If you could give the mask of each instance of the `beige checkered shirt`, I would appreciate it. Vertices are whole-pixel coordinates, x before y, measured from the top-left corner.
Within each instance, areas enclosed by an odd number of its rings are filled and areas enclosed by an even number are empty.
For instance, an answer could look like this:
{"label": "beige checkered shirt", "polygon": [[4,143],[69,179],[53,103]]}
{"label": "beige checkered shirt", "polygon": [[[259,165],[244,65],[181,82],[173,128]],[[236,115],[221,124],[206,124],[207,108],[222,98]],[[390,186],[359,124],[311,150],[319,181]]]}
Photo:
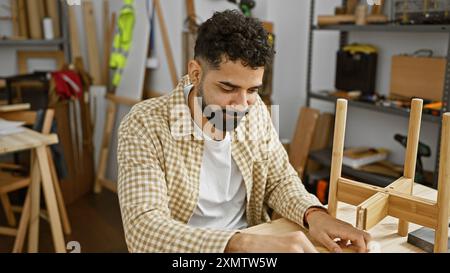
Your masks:
{"label": "beige checkered shirt", "polygon": [[[203,140],[194,133],[191,115],[183,94],[183,88],[191,83],[186,75],[173,92],[163,97],[148,100],[135,105],[119,126],[118,161],[119,168],[118,191],[126,241],[130,252],[223,252],[230,238],[236,231],[189,227],[187,224],[197,205],[199,194],[199,180],[203,151]],[[317,198],[306,191],[295,171],[289,163],[287,155],[272,124],[269,113],[259,96],[257,102],[232,134],[232,156],[242,174],[247,193],[246,216],[250,226],[270,221],[269,213],[272,208],[284,217],[302,225],[304,212],[311,206],[322,206]]]}

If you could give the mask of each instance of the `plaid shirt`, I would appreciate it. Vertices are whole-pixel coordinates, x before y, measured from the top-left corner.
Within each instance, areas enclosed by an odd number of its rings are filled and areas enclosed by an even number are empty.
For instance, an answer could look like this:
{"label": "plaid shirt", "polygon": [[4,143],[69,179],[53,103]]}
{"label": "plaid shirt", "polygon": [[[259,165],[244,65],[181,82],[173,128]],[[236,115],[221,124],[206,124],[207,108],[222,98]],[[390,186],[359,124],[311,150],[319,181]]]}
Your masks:
{"label": "plaid shirt", "polygon": [[[229,240],[237,231],[196,228],[187,225],[198,203],[199,191],[199,180],[203,151],[203,139],[195,133],[189,108],[186,103],[183,92],[184,87],[191,83],[186,75],[173,92],[163,97],[147,100],[134,106],[121,123],[119,130],[118,153],[119,176],[118,181],[118,192],[126,240],[130,252],[223,252]],[[246,215],[249,226],[255,225],[270,221],[270,213],[272,209],[284,217],[302,225],[305,211],[312,206],[322,206],[317,198],[307,192],[292,166],[274,128],[268,111],[260,97],[249,113],[232,133],[232,156],[242,174],[247,194]]]}

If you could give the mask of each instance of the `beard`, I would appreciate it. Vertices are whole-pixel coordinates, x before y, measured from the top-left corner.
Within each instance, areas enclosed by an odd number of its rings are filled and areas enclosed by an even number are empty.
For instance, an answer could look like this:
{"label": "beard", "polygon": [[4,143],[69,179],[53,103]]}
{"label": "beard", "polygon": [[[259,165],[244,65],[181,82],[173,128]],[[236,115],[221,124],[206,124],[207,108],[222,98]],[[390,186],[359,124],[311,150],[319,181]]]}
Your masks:
{"label": "beard", "polygon": [[236,129],[239,125],[243,118],[249,113],[249,108],[243,111],[239,111],[230,106],[222,107],[217,105],[209,104],[205,99],[204,95],[203,82],[201,82],[198,89],[198,98],[201,102],[202,113],[206,117],[208,121],[214,128],[223,132],[230,132]]}

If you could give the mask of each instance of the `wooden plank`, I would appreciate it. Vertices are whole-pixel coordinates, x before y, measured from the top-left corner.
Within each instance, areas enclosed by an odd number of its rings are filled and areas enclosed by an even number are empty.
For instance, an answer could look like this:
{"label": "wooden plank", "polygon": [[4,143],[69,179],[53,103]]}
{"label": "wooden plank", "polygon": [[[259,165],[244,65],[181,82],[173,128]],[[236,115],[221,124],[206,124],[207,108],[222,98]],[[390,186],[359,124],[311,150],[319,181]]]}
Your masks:
{"label": "wooden plank", "polygon": [[25,200],[22,213],[21,212],[21,217],[19,222],[19,226],[17,231],[17,235],[15,240],[13,249],[13,253],[17,253],[22,252],[26,234],[26,231],[29,223],[30,215],[30,194],[31,190],[29,189],[28,189]]}
{"label": "wooden plank", "polygon": [[102,81],[101,76],[100,62],[99,57],[100,57],[98,44],[97,37],[96,24],[93,4],[91,0],[86,0],[82,2],[83,11],[84,25],[86,33],[86,39],[88,55],[89,72],[93,79],[93,84],[101,84]]}
{"label": "wooden plank", "polygon": [[12,32],[14,37],[19,37],[20,35],[18,12],[18,1],[16,0],[10,0],[10,5],[12,26],[13,32]]}
{"label": "wooden plank", "polygon": [[358,182],[348,179],[343,178],[339,178],[337,187],[338,187],[337,199],[342,202],[356,206],[372,196],[377,193],[383,190],[383,188],[378,187]]}
{"label": "wooden plank", "polygon": [[336,114],[334,136],[332,157],[330,179],[328,207],[329,214],[335,217],[337,209],[337,194],[338,180],[341,176],[344,145],[345,135],[346,117],[347,113],[347,101],[344,99],[338,99],[336,103]]}
{"label": "wooden plank", "polygon": [[109,64],[111,52],[112,40],[113,34],[114,36],[115,18],[116,14],[114,12],[110,20],[110,9],[108,0],[103,0],[103,26],[104,30],[103,39],[104,44],[103,49],[103,54],[102,85],[108,86],[109,82]]}
{"label": "wooden plank", "polygon": [[20,151],[29,149],[44,145],[49,145],[58,143],[58,136],[55,134],[43,135],[30,129],[25,128],[22,132],[14,134],[3,136],[0,139],[0,154],[3,154]]}
{"label": "wooden plank", "polygon": [[154,3],[156,11],[157,16],[159,20],[159,23],[163,40],[164,49],[166,54],[166,58],[168,63],[169,69],[170,74],[173,86],[174,87],[176,87],[178,83],[178,78],[176,70],[175,62],[173,56],[167,29],[161,5],[160,0],[154,0]]}
{"label": "wooden plank", "polygon": [[58,10],[58,0],[46,0],[45,4],[46,4],[47,15],[52,19],[53,31],[54,37],[57,38],[61,37],[60,20],[60,18]]}
{"label": "wooden plank", "polygon": [[301,108],[295,132],[293,138],[289,147],[289,156],[291,164],[297,172],[300,178],[302,178],[304,173],[306,164],[310,150],[313,137],[316,126],[317,121],[320,113],[319,110],[314,109],[306,107]]}
{"label": "wooden plank", "polygon": [[356,227],[364,230],[368,230],[370,229],[384,219],[388,214],[389,194],[383,193],[377,193],[365,201],[357,207],[357,220]]}
{"label": "wooden plank", "polygon": [[42,24],[39,11],[39,1],[35,0],[27,0],[26,3],[27,14],[29,26],[30,34],[30,38],[33,39],[42,39],[43,37]]}
{"label": "wooden plank", "polygon": [[26,4],[25,0],[17,0],[18,17],[19,27],[19,36],[22,37],[29,38],[29,34],[27,18],[27,13]]}
{"label": "wooden plank", "polygon": [[407,222],[412,222],[422,226],[433,228],[435,229],[437,224],[437,206],[435,202],[425,199],[405,194],[391,192],[389,199],[389,207],[388,214],[393,217],[401,219]]}
{"label": "wooden plank", "polygon": [[[321,113],[317,121],[316,127],[310,149],[312,151],[322,150],[331,146],[332,137],[333,131],[333,127],[334,115],[329,113]],[[307,169],[307,173],[318,171],[320,169],[320,165],[313,160],[308,160],[306,167]]]}
{"label": "wooden plank", "polygon": [[117,105],[110,101],[108,105],[105,124],[104,129],[102,142],[100,151],[99,162],[97,170],[97,175],[94,187],[94,193],[101,193],[102,180],[105,180],[106,167],[109,154],[109,150],[111,137],[110,136],[114,126],[114,120],[117,109]]}
{"label": "wooden plank", "polygon": [[65,62],[64,52],[62,51],[17,51],[18,70],[20,74],[25,74],[29,73],[28,64],[28,60],[31,59],[51,59],[55,61],[56,65],[56,70],[58,70],[62,68]]}
{"label": "wooden plank", "polygon": [[47,208],[49,214],[49,218],[55,250],[58,253],[64,253],[66,252],[64,240],[60,218],[55,194],[51,177],[46,147],[38,147],[36,149],[37,159],[42,179],[42,186]]}
{"label": "wooden plank", "polygon": [[81,51],[79,37],[78,27],[76,13],[76,7],[74,6],[70,6],[68,7],[69,29],[70,43],[71,57],[73,62],[77,57],[81,57],[82,56]]}
{"label": "wooden plank", "polygon": [[185,1],[186,9],[186,13],[189,20],[189,29],[191,33],[194,33],[196,30],[196,19],[195,4],[194,0],[187,0]]}
{"label": "wooden plank", "polygon": [[8,225],[14,227],[16,226],[16,220],[14,214],[12,210],[10,201],[7,193],[0,193],[0,200],[2,204],[7,221]]}
{"label": "wooden plank", "polygon": [[31,183],[29,187],[30,195],[30,212],[28,240],[28,253],[38,253],[39,235],[39,225],[40,201],[41,179],[41,173],[35,151],[33,149],[31,159]]}
{"label": "wooden plank", "polygon": [[347,0],[346,9],[346,14],[355,14],[356,8],[359,3],[359,0]]}
{"label": "wooden plank", "polygon": [[8,236],[16,236],[17,234],[17,229],[13,228],[4,227],[0,227],[0,234]]}
{"label": "wooden plank", "polygon": [[31,106],[30,103],[22,103],[18,104],[4,105],[0,106],[0,113],[9,112],[24,110],[26,110],[30,109]]}

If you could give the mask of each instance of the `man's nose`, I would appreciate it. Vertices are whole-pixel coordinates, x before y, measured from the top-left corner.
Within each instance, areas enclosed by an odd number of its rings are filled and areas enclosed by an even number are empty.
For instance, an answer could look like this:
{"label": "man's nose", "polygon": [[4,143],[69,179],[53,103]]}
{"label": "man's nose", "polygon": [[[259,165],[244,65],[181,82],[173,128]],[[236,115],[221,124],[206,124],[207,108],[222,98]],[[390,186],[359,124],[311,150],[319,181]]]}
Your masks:
{"label": "man's nose", "polygon": [[249,105],[248,100],[248,95],[246,91],[242,91],[244,92],[239,92],[236,97],[235,102],[235,106],[236,110],[241,111],[243,111],[247,109]]}

